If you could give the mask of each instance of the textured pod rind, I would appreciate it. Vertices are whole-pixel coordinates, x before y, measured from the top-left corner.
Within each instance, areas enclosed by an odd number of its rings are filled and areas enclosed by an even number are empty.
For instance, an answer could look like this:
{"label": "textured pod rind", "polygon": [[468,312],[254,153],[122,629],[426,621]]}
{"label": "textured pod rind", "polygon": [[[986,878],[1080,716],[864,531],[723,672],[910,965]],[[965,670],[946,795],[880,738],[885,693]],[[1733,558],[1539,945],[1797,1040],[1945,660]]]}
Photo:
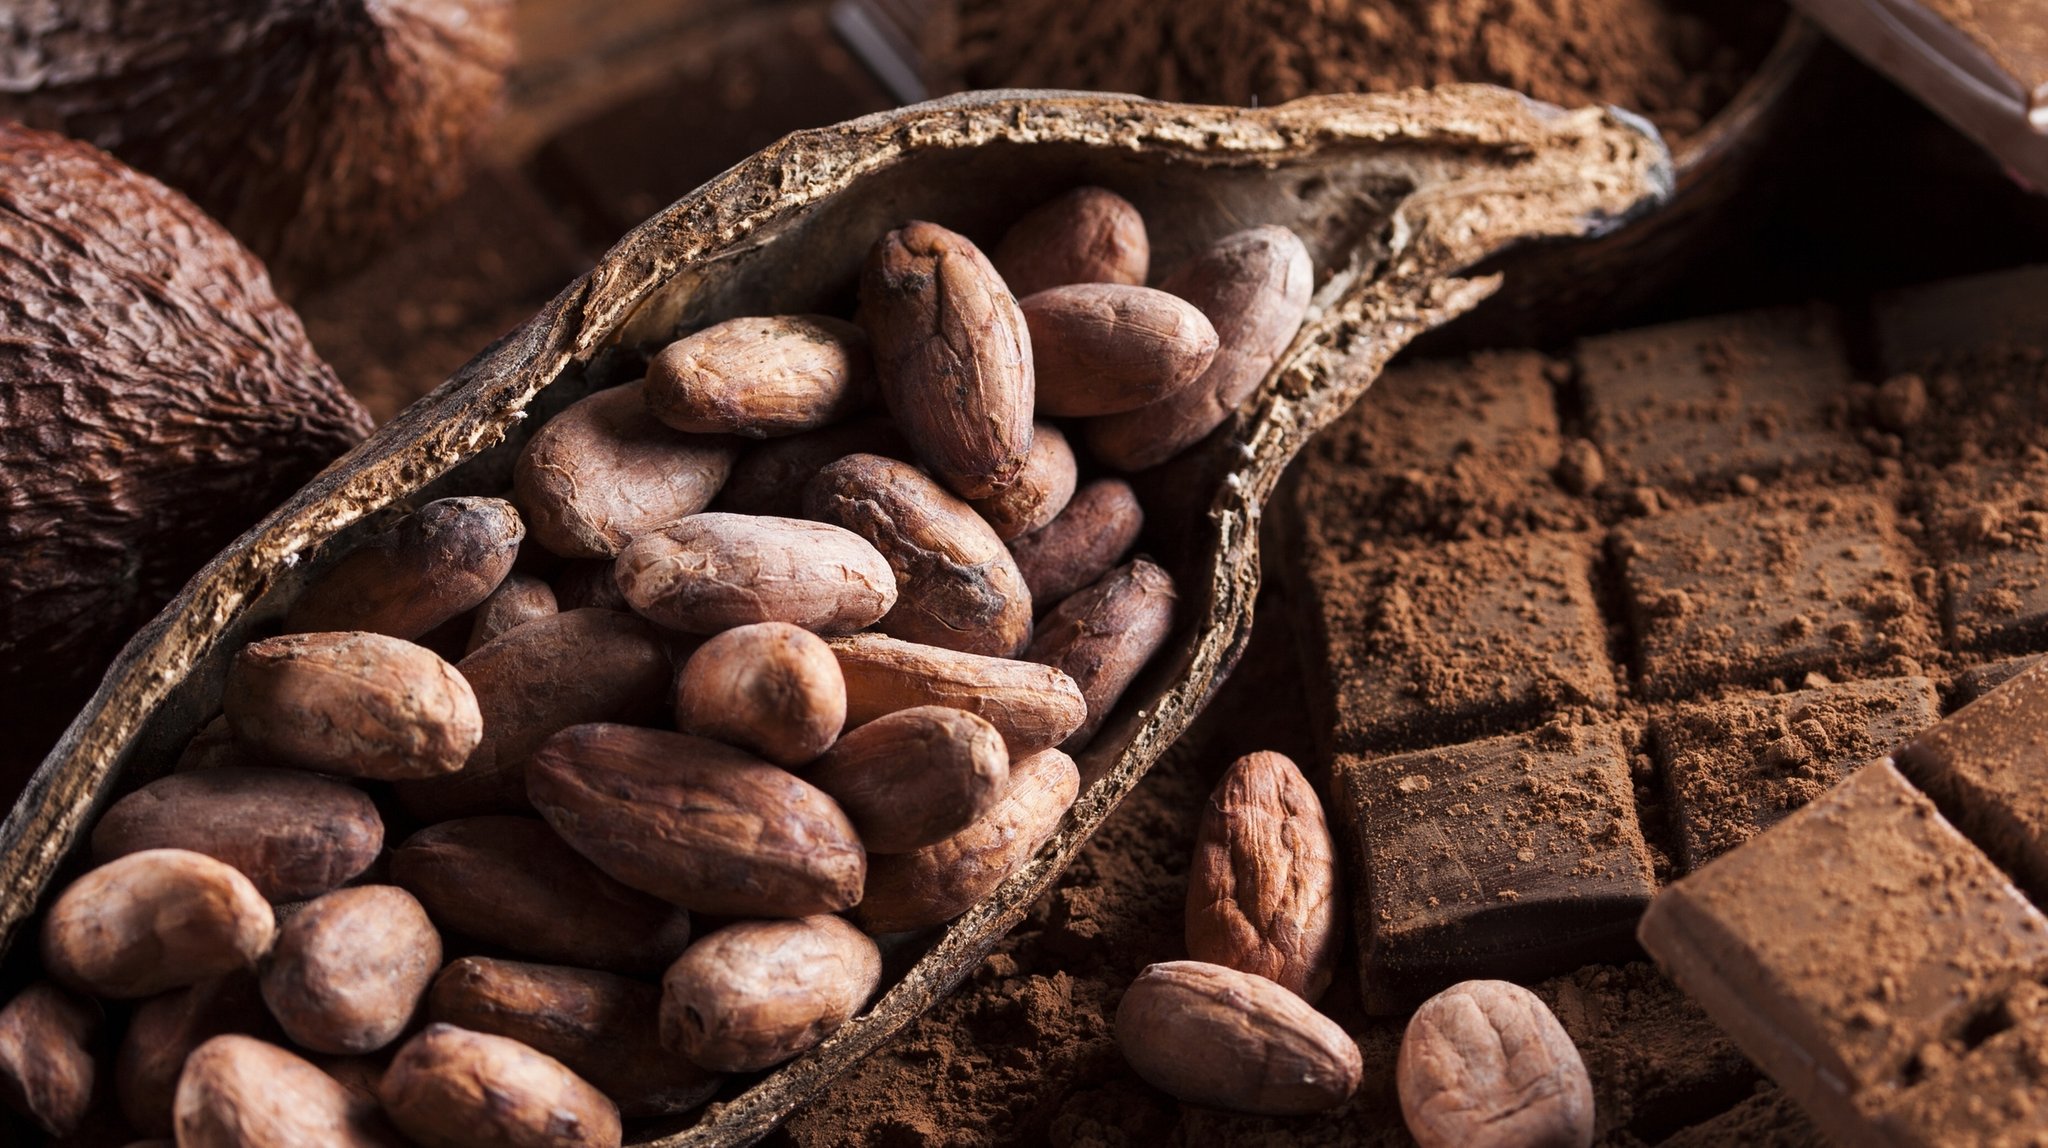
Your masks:
{"label": "textured pod rind", "polygon": [[1142,1078],[1177,1098],[1194,1103],[1261,1115],[1286,1116],[1326,1111],[1347,1101],[1357,1090],[1363,1077],[1363,1058],[1356,1042],[1338,1025],[1291,992],[1259,976],[1197,961],[1173,961],[1148,966],[1126,991],[1115,1017],[1116,1038],[1126,1059]]}
{"label": "textured pod rind", "polygon": [[726,1072],[758,1071],[775,1065],[819,1043],[859,1011],[879,986],[882,959],[875,942],[841,917],[822,915],[783,921],[741,922],[709,935],[683,955],[664,975],[661,1014],[662,1042],[708,1070]]}
{"label": "textured pod rind", "polygon": [[1424,1002],[1408,1022],[1396,1066],[1396,1084],[1404,1120],[1421,1148],[1587,1148],[1595,1135],[1594,1095],[1582,1057],[1562,1026],[1542,1000],[1518,985],[1501,981],[1467,981],[1453,986]]}

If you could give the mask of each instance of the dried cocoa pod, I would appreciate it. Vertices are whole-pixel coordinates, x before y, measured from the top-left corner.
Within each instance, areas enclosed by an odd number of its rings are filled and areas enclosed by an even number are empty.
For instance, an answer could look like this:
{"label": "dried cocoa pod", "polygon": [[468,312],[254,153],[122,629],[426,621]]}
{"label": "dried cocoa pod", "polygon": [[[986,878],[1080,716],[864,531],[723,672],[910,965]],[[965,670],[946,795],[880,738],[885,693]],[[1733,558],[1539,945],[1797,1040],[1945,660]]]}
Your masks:
{"label": "dried cocoa pod", "polygon": [[822,633],[845,633],[872,625],[897,603],[897,584],[886,560],[861,536],[827,523],[716,512],[699,514],[641,536],[620,553],[614,576],[635,611],[669,628],[687,633],[711,634],[751,622],[780,621]]}
{"label": "dried cocoa pod", "polygon": [[616,880],[692,910],[727,916],[792,917],[843,910],[859,900],[866,871],[865,855],[851,823],[831,799],[811,785],[742,751],[699,737],[617,725],[595,724],[574,727],[553,737],[534,756],[527,772],[530,799],[560,836]]}
{"label": "dried cocoa pod", "polygon": [[923,705],[949,706],[985,718],[1002,735],[1013,763],[1064,741],[1086,719],[1087,705],[1078,685],[1062,671],[1034,663],[961,652],[871,633],[828,640],[846,683],[848,725],[864,725],[890,713]]}
{"label": "dried cocoa pod", "polygon": [[874,941],[839,916],[821,915],[790,920],[741,922],[708,935],[676,961],[664,976],[660,1015],[662,1042],[708,1070],[723,1072],[759,1071],[785,1061],[824,1040],[865,1005],[879,984],[882,958]]}
{"label": "dried cocoa pod", "polygon": [[1065,284],[1098,283],[1141,285],[1148,279],[1150,248],[1141,213],[1127,200],[1106,188],[1083,186],[1036,207],[1012,225],[997,246],[991,260],[1008,286],[1020,298]]}
{"label": "dried cocoa pod", "polygon": [[675,716],[679,731],[736,745],[780,766],[796,768],[815,759],[833,744],[846,720],[846,685],[830,646],[811,632],[777,621],[734,628],[709,639],[690,656],[677,678]]}
{"label": "dried cocoa pod", "polygon": [[436,979],[426,1002],[429,1019],[515,1040],[559,1061],[613,1100],[624,1118],[676,1115],[697,1109],[715,1093],[724,1078],[663,1047],[660,1039],[661,991],[654,986],[607,973],[574,968],[470,957],[453,961]]}
{"label": "dried cocoa pod", "polygon": [[1036,370],[1036,407],[1040,414],[1063,417],[1103,416],[1129,411],[1166,400],[1197,382],[1209,368],[1220,346],[1217,330],[1198,307],[1166,291],[1118,284],[1082,283],[1048,289],[1019,299],[1030,332]]}
{"label": "dried cocoa pod", "polygon": [[113,1000],[139,998],[252,966],[269,949],[275,926],[274,911],[248,879],[232,867],[198,853],[174,849],[152,849],[120,857],[82,875],[57,897],[44,922],[41,938],[44,967],[53,977],[75,989]]}
{"label": "dried cocoa pod", "polygon": [[690,921],[687,912],[616,882],[574,850],[544,823],[533,817],[483,816],[445,822],[420,830],[394,850],[390,867],[393,882],[416,896],[443,928],[533,959],[632,974],[648,974],[664,968],[689,943]]}
{"label": "dried cocoa pod", "polygon": [[25,1116],[50,1135],[61,1137],[76,1131],[90,1106],[96,1071],[91,1045],[103,1017],[98,1004],[44,980],[29,985],[0,1009],[0,1103]]}
{"label": "dried cocoa pod", "polygon": [[290,901],[316,896],[348,882],[369,867],[383,847],[383,821],[370,797],[354,787],[298,771],[225,766],[196,772],[169,774],[121,798],[102,816],[91,836],[93,855],[100,862],[148,849],[175,848],[204,854],[238,869],[270,901]]}
{"label": "dried cocoa pod", "polygon": [[1546,1005],[1525,988],[1503,981],[1469,981],[1454,985],[1424,1002],[1408,1022],[1396,1066],[1396,1081],[1403,1117],[1420,1148],[1506,1148],[1531,1144],[1551,1148],[1587,1148],[1594,1138],[1594,1095],[1579,1051]]}
{"label": "dried cocoa pod", "polygon": [[865,332],[844,320],[817,315],[736,318],[717,324],[668,345],[648,365],[645,401],[655,417],[676,430],[700,434],[733,434],[753,438],[777,437],[825,427],[852,416],[874,399],[873,371]]}
{"label": "dried cocoa pod", "polygon": [[407,1142],[387,1123],[375,1102],[370,1104],[314,1064],[275,1045],[243,1035],[229,1034],[211,1038],[192,1051],[178,1080],[173,1112],[177,1145],[184,1148],[403,1148]]}
{"label": "dried cocoa pod", "polygon": [[603,560],[579,560],[566,563],[552,583],[560,612],[591,608],[603,609],[626,614],[632,614],[632,607],[618,587],[614,575],[614,563]]}
{"label": "dried cocoa pod", "polygon": [[1015,656],[1030,639],[1031,602],[1020,572],[995,531],[968,505],[910,464],[871,455],[851,455],[821,469],[806,493],[806,509],[810,517],[841,526],[866,540],[888,561],[899,593],[893,608],[878,622],[881,631],[906,640],[999,657]]}
{"label": "dried cocoa pod", "polygon": [[336,890],[308,903],[284,922],[261,977],[263,998],[292,1041],[312,1051],[340,1054],[363,1054],[383,1047],[397,1038],[411,1019],[441,963],[441,939],[420,902],[400,887],[372,885]]}
{"label": "dried cocoa pod", "polygon": [[886,234],[871,251],[862,273],[858,321],[871,338],[878,379],[885,403],[921,459],[946,486],[965,499],[987,498],[1013,482],[1030,449],[1033,403],[1033,359],[1028,333],[1015,299],[986,257],[965,237],[929,222],[912,222]]}
{"label": "dried cocoa pod", "polygon": [[1262,1115],[1285,1116],[1325,1111],[1346,1102],[1358,1089],[1364,1072],[1361,1051],[1344,1029],[1288,990],[1255,975],[1196,961],[1173,961],[1147,966],[1124,994],[1115,1018],[1116,1039],[1128,1063],[1149,1083],[1186,1102]]}
{"label": "dried cocoa pod", "polygon": [[1011,541],[1009,546],[1036,604],[1042,609],[1055,605],[1108,573],[1135,544],[1144,524],[1144,511],[1130,485],[1122,479],[1105,477],[1079,489],[1057,518],[1042,528]]}
{"label": "dried cocoa pod", "polygon": [[1287,228],[1268,225],[1228,235],[1172,274],[1161,284],[1162,289],[1195,305],[1211,322],[1220,342],[1211,365],[1199,379],[1160,402],[1089,422],[1085,432],[1095,457],[1126,472],[1146,469],[1180,453],[1223,423],[1258,387],[1300,328],[1313,290],[1313,266],[1305,245]]}
{"label": "dried cocoa pod", "polygon": [[560,609],[554,590],[546,581],[535,575],[515,571],[474,611],[464,654],[470,653],[509,630],[526,622],[558,613]]}
{"label": "dried cocoa pod", "polygon": [[419,508],[385,536],[359,546],[307,587],[286,616],[285,630],[292,633],[364,631],[413,640],[478,605],[502,582],[514,563],[526,529],[512,503],[496,498],[464,497],[439,499]]}
{"label": "dried cocoa pod", "polygon": [[803,495],[808,484],[821,468],[849,454],[866,453],[901,459],[911,458],[911,450],[894,423],[885,417],[876,416],[753,445],[743,452],[711,509],[769,517],[800,518],[803,514]]}
{"label": "dried cocoa pod", "polygon": [[549,550],[565,557],[610,558],[640,533],[706,508],[723,484],[738,453],[738,442],[728,437],[682,434],[658,421],[649,409],[645,383],[635,382],[604,390],[578,401],[544,424],[526,445],[514,469],[515,498],[536,538]]}
{"label": "dried cocoa pod", "polygon": [[949,707],[924,706],[894,712],[851,729],[805,772],[805,779],[836,800],[852,822],[870,853],[905,853],[937,843],[969,826],[992,808],[1009,781],[1009,755],[1000,734],[992,724],[970,713]]}
{"label": "dried cocoa pod", "polygon": [[1049,424],[1039,422],[1035,427],[1031,450],[1016,482],[990,498],[974,501],[973,506],[1005,542],[1044,527],[1060,514],[1075,492],[1078,465],[1065,435]]}
{"label": "dried cocoa pod", "polygon": [[393,1124],[427,1148],[618,1148],[623,1137],[618,1110],[608,1098],[561,1063],[514,1040],[436,1022],[408,1041],[395,1057],[382,1082],[380,1095]]}
{"label": "dried cocoa pod", "polygon": [[598,609],[576,609],[537,620],[508,632],[462,660],[456,668],[473,687],[483,719],[483,737],[460,771],[446,776],[400,783],[397,793],[408,811],[428,821],[488,812],[525,810],[523,772],[526,759],[548,736],[571,725],[594,720],[649,721],[662,711],[671,682],[672,666],[668,650],[653,626],[633,615]]}
{"label": "dried cocoa pod", "polygon": [[114,1064],[115,1093],[123,1114],[136,1131],[155,1136],[170,1136],[174,1131],[174,1103],[179,1079],[189,1053],[211,1038],[230,1033],[257,1035],[267,1030],[269,1019],[254,974],[238,971],[150,998],[135,1007]]}
{"label": "dried cocoa pod", "polygon": [[1171,633],[1177,596],[1170,575],[1156,565],[1141,558],[1106,575],[1096,583],[1066,599],[1045,618],[1024,658],[1060,669],[1075,680],[1087,701],[1088,717],[1062,747],[1073,753],[1086,746],[1095,736],[1125,690]]}
{"label": "dried cocoa pod", "polygon": [[1220,780],[1203,811],[1189,876],[1185,933],[1189,957],[1265,977],[1314,1003],[1329,985],[1341,938],[1335,920],[1338,874],[1334,847],[1318,795],[1292,760],[1281,754],[1261,751],[1239,758]]}
{"label": "dried cocoa pod", "polygon": [[1052,836],[1079,793],[1079,773],[1072,759],[1058,749],[1049,749],[1011,763],[1009,785],[994,807],[963,831],[932,846],[905,854],[877,855],[871,859],[868,880],[855,916],[870,933],[904,932],[934,926],[958,916],[1024,866]]}

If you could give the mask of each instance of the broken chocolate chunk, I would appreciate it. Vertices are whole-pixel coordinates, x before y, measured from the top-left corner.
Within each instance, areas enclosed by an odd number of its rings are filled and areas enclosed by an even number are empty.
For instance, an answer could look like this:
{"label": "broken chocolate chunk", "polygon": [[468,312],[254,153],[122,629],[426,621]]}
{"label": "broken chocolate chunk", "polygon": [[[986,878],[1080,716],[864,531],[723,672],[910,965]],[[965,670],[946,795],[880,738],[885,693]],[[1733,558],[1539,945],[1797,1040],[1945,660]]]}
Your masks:
{"label": "broken chocolate chunk", "polygon": [[1966,834],[2039,897],[2048,892],[2048,664],[2036,664],[1915,738],[1894,754],[1898,769],[1923,789]]}

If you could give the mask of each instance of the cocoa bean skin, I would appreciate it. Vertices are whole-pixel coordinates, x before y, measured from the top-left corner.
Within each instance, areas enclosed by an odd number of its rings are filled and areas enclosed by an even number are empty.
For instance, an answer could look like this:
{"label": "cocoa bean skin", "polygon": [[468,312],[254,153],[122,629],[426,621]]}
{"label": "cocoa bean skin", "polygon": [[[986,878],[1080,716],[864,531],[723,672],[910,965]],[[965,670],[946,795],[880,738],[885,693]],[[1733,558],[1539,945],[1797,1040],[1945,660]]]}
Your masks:
{"label": "cocoa bean skin", "polygon": [[1334,846],[1319,797],[1292,760],[1276,752],[1256,752],[1242,757],[1223,775],[1203,811],[1189,875],[1185,935],[1190,958],[1262,976],[1314,1003],[1328,987],[1341,938],[1336,928],[1338,871]]}
{"label": "cocoa bean skin", "polygon": [[91,836],[94,858],[103,861],[148,849],[175,848],[204,854],[239,869],[268,901],[288,901],[317,896],[354,879],[371,865],[382,848],[385,828],[370,797],[352,786],[296,770],[223,767],[162,777],[116,801],[99,820]]}
{"label": "cocoa bean skin", "polygon": [[990,498],[974,501],[973,506],[1004,542],[1039,529],[1059,515],[1073,496],[1077,481],[1077,463],[1065,435],[1052,425],[1039,422],[1035,427],[1032,448],[1016,482]]}
{"label": "cocoa bean skin", "polygon": [[168,1137],[174,1133],[174,1104],[179,1079],[189,1053],[211,1038],[230,1033],[259,1036],[269,1028],[269,1018],[254,974],[240,971],[153,997],[136,1006],[114,1064],[115,1093],[123,1114],[139,1133]]}
{"label": "cocoa bean skin", "polygon": [[829,796],[785,771],[732,747],[688,735],[616,725],[577,725],[553,737],[534,757],[528,772],[529,796],[558,834],[615,879],[689,909],[723,916],[793,917],[840,911],[860,900],[866,857],[851,823]]}
{"label": "cocoa bean skin", "polygon": [[687,912],[617,882],[598,869],[535,817],[483,816],[445,822],[416,832],[392,853],[391,880],[417,897],[444,928],[537,960],[630,974],[653,974],[666,966],[689,943],[690,921]]}
{"label": "cocoa bean skin", "polygon": [[692,634],[713,634],[741,625],[777,620],[825,634],[851,632],[873,624],[897,603],[897,583],[886,559],[858,534],[821,522],[711,512],[693,516],[642,536],[620,553],[615,572],[617,584],[635,611],[668,628]]}
{"label": "cocoa bean skin", "polygon": [[427,1148],[618,1148],[623,1137],[618,1112],[609,1099],[558,1061],[513,1040],[435,1022],[405,1044],[394,1059],[379,1090],[392,1123]]}
{"label": "cocoa bean skin", "polygon": [[1422,1004],[1408,1022],[1396,1066],[1396,1084],[1404,1120],[1421,1148],[1588,1148],[1594,1137],[1594,1098],[1590,1080],[1576,1046],[1546,1005],[1527,989],[1502,981],[1469,981],[1452,986]]}
{"label": "cocoa bean skin", "polygon": [[1087,707],[1078,685],[1062,671],[1034,663],[960,652],[871,633],[829,640],[846,683],[849,725],[862,725],[895,711],[922,705],[940,705],[964,710],[987,720],[1002,734],[1013,762],[1060,744],[1085,720]]}
{"label": "cocoa bean skin", "polygon": [[1052,836],[1079,793],[1080,776],[1072,759],[1055,748],[1012,762],[1009,785],[993,808],[963,831],[932,846],[909,853],[875,856],[871,861],[868,883],[855,916],[872,933],[904,932],[938,925],[961,914],[1024,866]]}
{"label": "cocoa bean skin", "polygon": [[832,797],[851,820],[870,853],[902,853],[933,845],[964,829],[991,809],[1009,781],[1009,756],[1000,734],[985,720],[958,709],[930,706],[897,711],[852,729],[805,773],[805,779]]}
{"label": "cocoa bean skin", "polygon": [[786,623],[770,622],[735,628],[708,640],[688,659],[677,678],[675,715],[679,731],[732,744],[789,769],[811,762],[831,746],[845,723],[846,695],[844,679],[829,646],[816,635]]}
{"label": "cocoa bean skin", "polygon": [[221,700],[235,736],[269,760],[322,772],[388,780],[439,776],[460,769],[482,737],[483,722],[471,684],[436,654],[409,641],[366,632],[292,634],[251,643],[236,656]]}
{"label": "cocoa bean skin", "polygon": [[1093,420],[1085,428],[1088,443],[1097,459],[1124,471],[1139,471],[1158,464],[1195,444],[1228,419],[1264,380],[1301,326],[1313,289],[1313,266],[1305,245],[1288,229],[1268,225],[1224,237],[1164,280],[1160,288],[1193,304],[1210,320],[1220,342],[1209,368],[1199,379],[1159,402]]}
{"label": "cocoa bean skin", "polygon": [[610,558],[640,533],[706,508],[728,476],[740,446],[728,436],[686,435],[662,424],[649,409],[645,384],[635,382],[598,392],[573,404],[542,426],[524,448],[514,470],[514,495],[536,538],[551,552],[569,558]]}
{"label": "cocoa bean skin", "polygon": [[39,981],[26,988],[0,1009],[0,1103],[27,1117],[51,1136],[65,1136],[77,1129],[90,1107],[96,1071],[91,1044],[103,1017],[98,1004],[47,981]]}
{"label": "cocoa bean skin", "polygon": [[271,1011],[293,1042],[312,1051],[336,1054],[361,1054],[385,1047],[398,1037],[412,1017],[441,963],[442,941],[420,902],[400,887],[371,885],[338,890],[309,902],[283,924],[261,978],[262,994]]}
{"label": "cocoa bean skin", "polygon": [[426,1003],[429,1019],[516,1040],[559,1061],[612,1099],[626,1118],[674,1115],[694,1110],[714,1095],[724,1078],[663,1047],[660,1040],[661,991],[655,986],[607,973],[574,968],[470,957],[452,962],[436,979]]}
{"label": "cocoa bean skin", "polygon": [[1164,401],[1197,382],[1217,355],[1219,334],[1209,320],[1196,306],[1164,291],[1138,286],[1091,283],[1052,288],[1022,298],[1019,304],[1030,331],[1036,367],[1036,409],[1042,416],[1077,417],[1111,415]]}
{"label": "cocoa bean skin", "polygon": [[1019,299],[1049,288],[1078,283],[1145,284],[1149,269],[1149,239],[1139,210],[1120,195],[1099,187],[1080,187],[1039,206],[1014,223],[997,246],[991,261]]}
{"label": "cocoa bean skin", "polygon": [[713,504],[713,510],[782,518],[802,518],[804,492],[810,480],[826,465],[850,454],[865,453],[900,459],[911,458],[909,446],[891,420],[877,416],[784,438],[774,439],[749,447],[740,457],[730,478]]}
{"label": "cocoa bean skin", "polygon": [[660,1017],[663,1043],[708,1070],[723,1072],[759,1071],[789,1059],[826,1039],[864,1006],[879,984],[882,958],[874,941],[840,917],[823,915],[790,920],[741,922],[710,934],[684,954],[664,975]]}
{"label": "cocoa bean skin", "polygon": [[586,608],[598,608],[631,615],[632,609],[614,580],[614,564],[610,560],[569,560],[556,575],[552,584],[560,612]]}
{"label": "cocoa bean skin", "polygon": [[1032,440],[1033,360],[1026,324],[1012,294],[983,254],[964,237],[930,222],[912,222],[886,234],[872,249],[862,274],[858,323],[869,332],[884,402],[920,458],[945,485],[963,498],[986,498],[1012,483],[1024,464]]}
{"label": "cocoa bean skin", "polygon": [[905,640],[1000,657],[1014,657],[1030,639],[1032,608],[1021,573],[993,528],[970,507],[912,465],[872,455],[851,455],[821,469],[806,493],[806,512],[813,518],[845,528],[869,542],[887,561],[900,594],[894,606],[877,624],[883,632]]}
{"label": "cocoa bean skin", "polygon": [[874,399],[873,372],[865,332],[843,320],[816,315],[728,319],[668,345],[651,361],[646,378],[646,402],[655,417],[676,430],[700,434],[732,434],[756,439],[789,435],[834,424],[855,414]]}
{"label": "cocoa bean skin", "polygon": [[498,498],[442,498],[419,508],[385,537],[368,542],[335,564],[300,595],[286,618],[287,633],[366,631],[412,641],[481,603],[510,572],[526,530],[513,504]]}
{"label": "cocoa bean skin", "polygon": [[211,1038],[192,1052],[178,1081],[174,1117],[178,1148],[406,1148],[406,1141],[387,1123],[375,1103],[367,1102],[310,1062],[274,1045],[246,1036],[231,1034]]}
{"label": "cocoa bean skin", "polygon": [[1061,747],[1075,753],[1090,743],[1127,688],[1171,633],[1177,595],[1170,576],[1155,564],[1139,558],[1062,602],[1045,618],[1024,658],[1060,669],[1075,680],[1087,701],[1088,717]]}
{"label": "cocoa bean skin", "polygon": [[552,587],[538,576],[515,571],[476,609],[464,653],[470,653],[509,630],[528,621],[558,613],[560,607]]}
{"label": "cocoa bean skin", "polygon": [[1144,511],[1132,487],[1122,479],[1105,477],[1079,489],[1057,518],[1042,528],[1011,541],[1009,546],[1036,604],[1042,610],[1050,608],[1108,573],[1134,546],[1144,526]]}
{"label": "cocoa bean skin", "polygon": [[174,849],[152,849],[123,856],[85,873],[59,894],[45,918],[41,938],[44,967],[53,977],[71,987],[106,999],[135,999],[253,966],[270,947],[275,925],[273,910],[249,880],[230,866],[198,853]]}
{"label": "cocoa bean skin", "polygon": [[1287,1116],[1326,1111],[1347,1101],[1358,1089],[1364,1069],[1359,1047],[1341,1027],[1291,992],[1255,975],[1196,961],[1174,961],[1148,966],[1126,991],[1115,1018],[1117,1041],[1128,1063],[1148,1082],[1183,1101],[1260,1115]]}

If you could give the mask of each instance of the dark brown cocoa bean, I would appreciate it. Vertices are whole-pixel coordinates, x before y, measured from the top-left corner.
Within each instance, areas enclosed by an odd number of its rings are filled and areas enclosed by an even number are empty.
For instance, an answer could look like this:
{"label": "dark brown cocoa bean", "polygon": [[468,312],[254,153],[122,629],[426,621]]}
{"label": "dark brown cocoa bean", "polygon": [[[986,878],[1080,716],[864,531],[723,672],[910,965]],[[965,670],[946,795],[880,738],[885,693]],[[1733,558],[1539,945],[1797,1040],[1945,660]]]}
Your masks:
{"label": "dark brown cocoa bean", "polygon": [[1041,529],[1059,515],[1075,492],[1078,464],[1064,435],[1050,424],[1040,423],[1035,426],[1032,448],[1016,482],[990,498],[974,501],[975,508],[1003,541]]}
{"label": "dark brown cocoa bean", "polygon": [[1092,740],[1126,689],[1171,633],[1177,596],[1170,576],[1156,564],[1140,559],[1108,574],[1095,584],[1067,598],[1046,617],[1024,658],[1061,669],[1076,681],[1088,703],[1088,718],[1061,747],[1075,753]]}
{"label": "dark brown cocoa bean", "polygon": [[879,985],[882,959],[874,942],[841,917],[822,915],[783,921],[745,921],[710,934],[682,956],[664,975],[660,1015],[662,1042],[708,1070],[726,1072],[759,1071],[784,1061],[822,1042],[863,1007]]}
{"label": "dark brown cocoa bean", "polygon": [[829,640],[846,684],[848,725],[863,725],[896,711],[924,705],[947,706],[972,713],[990,722],[1002,735],[1013,761],[1059,744],[1086,719],[1086,703],[1077,685],[1064,672],[1034,663],[962,652],[909,642],[877,634],[862,634]]}
{"label": "dark brown cocoa bean", "polygon": [[238,971],[150,998],[135,1007],[114,1064],[115,1093],[123,1114],[136,1130],[152,1136],[169,1136],[174,1132],[173,1111],[178,1081],[189,1053],[211,1038],[230,1033],[259,1036],[269,1030],[269,1017],[254,974]]}
{"label": "dark brown cocoa bean", "polygon": [[464,654],[470,653],[517,625],[560,612],[553,588],[539,577],[515,571],[477,608],[472,617]]}
{"label": "dark brown cocoa bean", "polygon": [[1150,256],[1146,227],[1138,210],[1120,195],[1099,187],[1080,187],[1040,205],[1014,223],[996,247],[991,260],[1011,290],[1020,298],[1049,288],[1076,283],[1144,284],[1148,276]]}
{"label": "dark brown cocoa bean", "polygon": [[1041,528],[1008,543],[1038,609],[1049,609],[1112,570],[1136,542],[1144,523],[1144,511],[1129,483],[1117,478],[1102,478],[1078,490],[1057,518]]}
{"label": "dark brown cocoa bean", "polygon": [[1116,414],[1164,401],[1195,383],[1209,367],[1218,350],[1217,330],[1196,306],[1169,293],[1140,286],[1089,283],[1053,288],[1019,299],[1030,330],[1036,370],[1036,410],[1043,416],[1080,417]]}
{"label": "dark brown cocoa bean", "polygon": [[735,628],[709,639],[690,656],[677,677],[675,715],[679,731],[736,745],[783,767],[797,767],[812,761],[832,745],[846,721],[845,682],[829,646],[815,634],[785,623],[771,622]]}
{"label": "dark brown cocoa bean", "polygon": [[384,1047],[397,1038],[411,1019],[441,963],[442,943],[422,904],[402,888],[372,885],[336,890],[306,904],[283,924],[261,977],[262,994],[272,1014],[295,1043],[310,1050],[336,1054],[362,1054]]}
{"label": "dark brown cocoa bean", "polygon": [[78,996],[50,982],[36,982],[17,995],[0,1010],[0,1103],[27,1117],[51,1136],[67,1136],[80,1126],[92,1101],[96,1070],[91,1044],[103,1017],[99,1005],[87,998]]}
{"label": "dark brown cocoa bean", "polygon": [[949,707],[927,706],[897,711],[847,731],[826,754],[805,771],[805,779],[832,797],[851,819],[865,848],[874,853],[904,853],[937,843],[968,826],[991,808],[1008,783],[1009,755],[995,726],[970,713]]}
{"label": "dark brown cocoa bean", "polygon": [[393,1123],[427,1148],[618,1148],[623,1137],[618,1111],[609,1099],[561,1063],[514,1040],[435,1023],[410,1040],[395,1057],[380,1086],[380,1096]]}
{"label": "dark brown cocoa bean", "polygon": [[246,1036],[231,1034],[211,1038],[192,1052],[179,1079],[173,1113],[178,1148],[405,1148],[406,1141],[388,1124],[376,1104],[366,1102],[317,1066],[277,1046]]}
{"label": "dark brown cocoa bean", "polygon": [[713,506],[714,510],[782,518],[802,518],[804,491],[811,479],[826,465],[850,454],[865,453],[900,459],[911,458],[910,447],[892,421],[882,417],[873,417],[754,445],[743,452]]}
{"label": "dark brown cocoa bean", "polygon": [[304,590],[286,617],[286,632],[331,632],[364,631],[413,640],[480,604],[510,571],[526,529],[510,502],[494,498],[445,498],[419,508],[384,537],[370,541],[342,559]]}
{"label": "dark brown cocoa bean", "polygon": [[79,990],[110,999],[140,998],[253,966],[269,948],[276,923],[272,908],[241,872],[202,854],[176,849],[152,849],[123,856],[87,872],[59,894],[44,920],[41,938],[44,967],[53,977]]}

